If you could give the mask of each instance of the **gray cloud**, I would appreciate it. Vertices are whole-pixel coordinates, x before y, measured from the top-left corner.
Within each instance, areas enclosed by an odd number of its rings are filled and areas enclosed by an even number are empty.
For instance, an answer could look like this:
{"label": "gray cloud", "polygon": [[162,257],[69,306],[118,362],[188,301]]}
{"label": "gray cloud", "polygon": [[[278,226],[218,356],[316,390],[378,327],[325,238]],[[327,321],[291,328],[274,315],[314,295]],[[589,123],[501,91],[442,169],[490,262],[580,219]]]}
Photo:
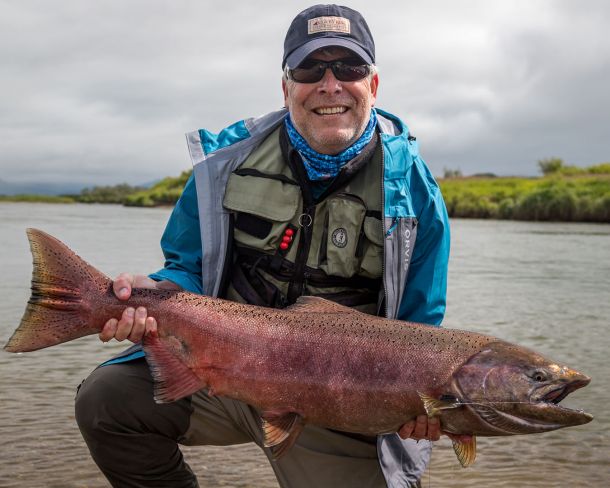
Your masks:
{"label": "gray cloud", "polygon": [[[221,2],[197,1],[156,2],[130,1],[83,2],[76,0],[54,1],[52,9],[45,1],[0,1],[0,58],[3,68],[0,104],[0,179],[18,181],[76,181],[88,184],[137,183],[176,173],[190,167],[182,133],[202,126],[215,131],[239,119],[281,107],[280,66],[284,33],[295,14],[311,2]],[[404,118],[420,141],[423,155],[436,175],[445,167],[459,168],[466,173],[492,171],[501,174],[535,174],[537,159],[554,155],[565,158],[569,163],[586,165],[610,160],[608,142],[610,96],[606,87],[610,72],[610,38],[605,34],[610,5],[603,1],[589,1],[584,5],[564,0],[521,0],[506,2],[436,0],[407,2],[377,0],[348,2],[365,15],[376,39],[380,80],[378,105]]]}

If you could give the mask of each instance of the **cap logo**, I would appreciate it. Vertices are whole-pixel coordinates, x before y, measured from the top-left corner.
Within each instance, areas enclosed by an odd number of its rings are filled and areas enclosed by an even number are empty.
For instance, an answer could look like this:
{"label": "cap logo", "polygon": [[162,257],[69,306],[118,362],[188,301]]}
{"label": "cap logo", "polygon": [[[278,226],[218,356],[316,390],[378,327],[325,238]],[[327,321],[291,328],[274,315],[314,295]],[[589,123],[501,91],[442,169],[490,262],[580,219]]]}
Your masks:
{"label": "cap logo", "polygon": [[350,20],[346,18],[333,16],[324,16],[308,20],[308,34],[310,35],[322,32],[335,32],[347,34],[350,34]]}

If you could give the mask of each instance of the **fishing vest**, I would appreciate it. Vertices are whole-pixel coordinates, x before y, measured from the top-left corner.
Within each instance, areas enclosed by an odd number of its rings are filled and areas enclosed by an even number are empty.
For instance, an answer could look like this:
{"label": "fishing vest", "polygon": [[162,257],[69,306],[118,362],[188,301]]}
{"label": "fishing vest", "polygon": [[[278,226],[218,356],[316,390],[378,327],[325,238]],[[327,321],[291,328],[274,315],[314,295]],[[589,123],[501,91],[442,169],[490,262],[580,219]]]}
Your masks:
{"label": "fishing vest", "polygon": [[[265,139],[228,178],[223,201],[223,207],[231,213],[232,242],[231,267],[224,297],[238,302],[281,308],[293,303],[300,295],[315,295],[376,315],[380,309],[383,250],[382,208],[381,193],[382,151],[376,136],[359,167],[343,184],[334,185],[315,201],[304,186],[312,183],[304,181],[304,170],[300,173],[286,161],[287,138],[282,125]],[[303,168],[299,157],[297,164]],[[291,155],[295,157],[296,151],[292,150]]]}

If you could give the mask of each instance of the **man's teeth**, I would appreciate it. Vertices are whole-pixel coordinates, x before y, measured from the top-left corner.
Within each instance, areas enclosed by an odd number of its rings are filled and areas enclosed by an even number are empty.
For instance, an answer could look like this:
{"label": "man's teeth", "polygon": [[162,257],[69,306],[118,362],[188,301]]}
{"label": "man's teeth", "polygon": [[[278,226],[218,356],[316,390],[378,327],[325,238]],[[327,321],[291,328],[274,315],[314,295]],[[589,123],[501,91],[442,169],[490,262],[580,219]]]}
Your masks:
{"label": "man's teeth", "polygon": [[319,108],[315,109],[315,113],[322,115],[327,115],[343,113],[348,109],[345,107],[322,107],[324,108]]}

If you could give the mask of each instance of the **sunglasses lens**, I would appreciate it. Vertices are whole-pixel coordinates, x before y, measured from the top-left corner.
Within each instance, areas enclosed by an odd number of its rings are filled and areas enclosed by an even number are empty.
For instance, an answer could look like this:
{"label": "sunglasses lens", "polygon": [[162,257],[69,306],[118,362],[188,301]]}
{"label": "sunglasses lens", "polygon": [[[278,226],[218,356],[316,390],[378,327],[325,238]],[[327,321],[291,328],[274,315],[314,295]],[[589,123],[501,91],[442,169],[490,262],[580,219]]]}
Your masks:
{"label": "sunglasses lens", "polygon": [[366,77],[369,73],[369,65],[352,65],[339,62],[332,65],[332,69],[333,73],[338,80],[343,81],[349,82],[356,81],[360,80]]}
{"label": "sunglasses lens", "polygon": [[348,82],[361,80],[369,74],[370,70],[369,66],[365,64],[359,64],[351,62],[336,61],[330,62],[306,60],[298,67],[289,71],[291,79],[300,83],[316,83],[322,79],[327,68],[331,68],[334,75],[338,80]]}
{"label": "sunglasses lens", "polygon": [[321,80],[324,75],[324,71],[326,71],[326,65],[318,63],[313,63],[305,62],[297,68],[290,70],[290,75],[292,79],[298,83],[315,83]]}

